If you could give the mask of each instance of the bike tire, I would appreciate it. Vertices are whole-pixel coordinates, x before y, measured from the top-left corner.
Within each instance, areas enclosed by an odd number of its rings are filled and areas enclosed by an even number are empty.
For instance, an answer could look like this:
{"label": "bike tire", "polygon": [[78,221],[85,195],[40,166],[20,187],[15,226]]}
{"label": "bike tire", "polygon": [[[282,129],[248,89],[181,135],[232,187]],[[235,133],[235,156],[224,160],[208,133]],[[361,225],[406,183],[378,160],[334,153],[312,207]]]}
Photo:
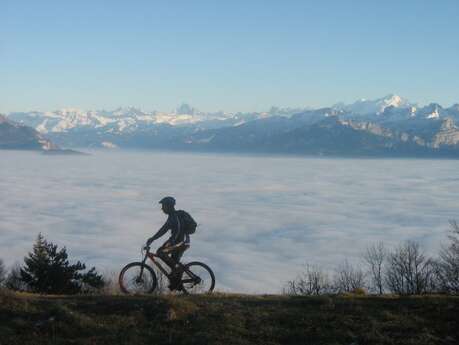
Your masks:
{"label": "bike tire", "polygon": [[[181,288],[184,293],[189,294],[211,293],[214,289],[215,285],[215,276],[213,272],[210,267],[203,263],[199,262],[191,262],[184,265],[185,269],[182,274],[181,283]],[[187,270],[200,277],[206,285],[198,286],[202,283],[196,284],[189,282],[192,278],[187,272]],[[204,274],[207,276],[202,276]]]}
{"label": "bike tire", "polygon": [[[151,267],[147,265],[140,262],[132,262],[124,267],[121,271],[118,280],[121,291],[126,294],[145,293],[152,293],[156,289],[157,285],[157,278],[155,273]],[[128,285],[126,280],[130,280],[128,273],[133,275],[134,278],[136,275],[136,270],[140,270],[143,265],[143,269],[144,267],[143,275],[147,275],[147,277],[151,279],[150,281],[143,291],[136,291]],[[140,282],[135,281],[138,286]]]}

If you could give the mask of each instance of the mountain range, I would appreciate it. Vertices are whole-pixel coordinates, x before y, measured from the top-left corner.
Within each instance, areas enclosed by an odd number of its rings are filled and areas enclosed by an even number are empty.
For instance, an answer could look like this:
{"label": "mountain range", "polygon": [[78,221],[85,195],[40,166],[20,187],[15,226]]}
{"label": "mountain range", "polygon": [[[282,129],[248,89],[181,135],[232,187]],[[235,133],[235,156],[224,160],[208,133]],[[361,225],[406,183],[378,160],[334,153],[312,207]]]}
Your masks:
{"label": "mountain range", "polygon": [[439,156],[455,156],[459,154],[459,129],[455,126],[459,118],[459,103],[447,108],[435,103],[419,106],[397,95],[389,95],[375,100],[360,100],[350,104],[336,104],[330,107],[317,109],[305,108],[282,108],[272,107],[268,112],[236,113],[221,112],[205,113],[184,103],[173,112],[144,111],[134,107],[120,108],[114,110],[84,111],[77,109],[66,109],[50,112],[9,112],[6,122],[32,127],[37,135],[45,136],[60,146],[69,147],[90,147],[160,149],[306,154],[332,155]]}

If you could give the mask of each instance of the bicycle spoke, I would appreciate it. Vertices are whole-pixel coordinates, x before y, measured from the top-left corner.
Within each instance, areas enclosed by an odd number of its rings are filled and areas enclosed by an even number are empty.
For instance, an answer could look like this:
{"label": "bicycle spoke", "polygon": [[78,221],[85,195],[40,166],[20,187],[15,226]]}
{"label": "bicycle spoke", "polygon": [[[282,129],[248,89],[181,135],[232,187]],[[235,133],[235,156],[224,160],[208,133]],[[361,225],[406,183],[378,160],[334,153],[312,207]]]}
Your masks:
{"label": "bicycle spoke", "polygon": [[206,293],[212,291],[214,282],[212,276],[208,270],[204,267],[199,265],[191,265],[183,274],[181,282],[184,288],[188,293],[197,294],[202,293]]}
{"label": "bicycle spoke", "polygon": [[120,277],[120,283],[122,287],[124,292],[131,293],[148,293],[152,291],[156,286],[156,277],[152,275],[148,269],[142,268],[140,264],[136,264],[138,265],[133,265],[125,269]]}

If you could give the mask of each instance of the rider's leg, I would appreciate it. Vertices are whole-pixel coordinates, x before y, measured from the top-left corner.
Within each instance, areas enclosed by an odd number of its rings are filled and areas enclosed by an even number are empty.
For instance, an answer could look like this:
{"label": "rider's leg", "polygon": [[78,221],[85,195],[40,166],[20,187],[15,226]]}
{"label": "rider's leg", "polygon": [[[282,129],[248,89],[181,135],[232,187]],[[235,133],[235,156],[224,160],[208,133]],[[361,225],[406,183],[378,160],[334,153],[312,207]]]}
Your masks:
{"label": "rider's leg", "polygon": [[171,257],[171,252],[169,248],[171,247],[169,241],[166,241],[157,251],[157,255],[169,266],[171,270],[173,270],[175,266],[176,262]]}
{"label": "rider's leg", "polygon": [[183,254],[189,247],[186,243],[182,242],[175,245],[170,245],[168,241],[159,248],[157,253],[160,258],[164,260],[172,270],[178,265]]}
{"label": "rider's leg", "polygon": [[171,258],[177,266],[180,262],[180,260],[183,255],[183,254],[185,250],[183,247],[179,247],[181,248],[176,248],[178,249],[171,253]]}
{"label": "rider's leg", "polygon": [[172,252],[171,253],[171,258],[175,263],[175,268],[181,268],[182,266],[180,262],[181,259],[185,251],[190,247],[189,244],[183,243]]}
{"label": "rider's leg", "polygon": [[173,271],[171,273],[171,282],[170,286],[171,290],[177,288],[178,285],[181,277],[182,271],[180,264],[180,260],[183,255],[183,254],[188,247],[186,246],[181,246],[174,250],[171,254],[171,258],[175,263]]}

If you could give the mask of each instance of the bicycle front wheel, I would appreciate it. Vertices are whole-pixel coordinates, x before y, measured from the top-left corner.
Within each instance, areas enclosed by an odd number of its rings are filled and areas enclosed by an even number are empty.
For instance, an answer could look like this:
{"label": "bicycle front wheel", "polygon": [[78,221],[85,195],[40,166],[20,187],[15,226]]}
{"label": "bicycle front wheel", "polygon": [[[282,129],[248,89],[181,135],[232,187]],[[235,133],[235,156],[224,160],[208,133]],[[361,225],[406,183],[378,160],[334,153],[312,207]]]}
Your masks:
{"label": "bicycle front wheel", "polygon": [[120,288],[123,293],[130,294],[138,294],[149,293],[153,292],[156,288],[157,284],[157,278],[155,273],[151,267],[140,262],[134,262],[125,266],[121,271],[119,277],[119,282]]}
{"label": "bicycle front wheel", "polygon": [[215,286],[215,278],[214,274],[210,268],[206,265],[200,262],[192,262],[185,265],[185,268],[183,273],[181,279],[182,288],[185,293],[196,294],[208,293],[212,292]]}

